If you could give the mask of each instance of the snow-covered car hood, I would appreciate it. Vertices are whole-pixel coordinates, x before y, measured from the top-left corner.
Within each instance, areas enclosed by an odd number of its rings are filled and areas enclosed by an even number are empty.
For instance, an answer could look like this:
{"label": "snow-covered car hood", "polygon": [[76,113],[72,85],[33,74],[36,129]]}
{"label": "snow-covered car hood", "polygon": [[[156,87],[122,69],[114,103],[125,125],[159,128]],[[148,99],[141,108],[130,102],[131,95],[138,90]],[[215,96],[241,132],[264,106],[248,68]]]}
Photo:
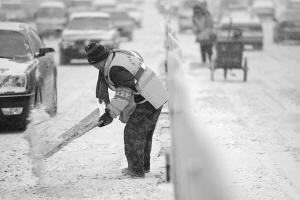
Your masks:
{"label": "snow-covered car hood", "polygon": [[69,30],[65,29],[62,34],[62,39],[65,40],[71,40],[90,39],[97,39],[108,40],[112,38],[116,32],[116,30],[104,31],[106,30]]}
{"label": "snow-covered car hood", "polygon": [[11,75],[24,73],[35,61],[33,60],[15,59],[15,60],[4,58],[0,58],[0,75],[1,77],[7,75]]}

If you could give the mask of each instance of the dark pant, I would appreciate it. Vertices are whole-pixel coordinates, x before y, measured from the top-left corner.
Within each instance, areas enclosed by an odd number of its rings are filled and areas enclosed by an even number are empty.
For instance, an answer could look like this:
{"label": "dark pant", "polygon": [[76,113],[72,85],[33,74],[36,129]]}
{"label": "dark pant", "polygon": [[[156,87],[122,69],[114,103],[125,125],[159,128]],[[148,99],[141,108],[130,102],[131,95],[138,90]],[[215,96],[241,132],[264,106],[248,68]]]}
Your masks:
{"label": "dark pant", "polygon": [[144,170],[150,170],[150,156],[152,145],[152,139],[155,128],[162,108],[156,109],[148,102],[146,102],[142,104],[137,104],[136,108],[130,117],[125,127],[124,132],[125,155],[126,155],[129,170],[135,173],[140,175],[144,174]]}
{"label": "dark pant", "polygon": [[205,63],[206,61],[206,53],[208,56],[208,58],[211,63],[212,49],[213,44],[212,46],[212,44],[200,43],[200,47],[202,62]]}

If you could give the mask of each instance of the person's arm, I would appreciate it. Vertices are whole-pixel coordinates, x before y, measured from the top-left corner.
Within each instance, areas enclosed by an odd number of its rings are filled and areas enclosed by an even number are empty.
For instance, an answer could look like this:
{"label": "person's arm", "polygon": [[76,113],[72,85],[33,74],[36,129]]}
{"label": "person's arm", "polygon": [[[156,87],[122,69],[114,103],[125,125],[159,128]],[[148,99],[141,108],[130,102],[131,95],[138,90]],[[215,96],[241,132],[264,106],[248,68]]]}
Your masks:
{"label": "person's arm", "polygon": [[111,117],[115,118],[120,115],[120,114],[129,103],[130,100],[136,91],[135,86],[135,79],[133,75],[127,70],[124,68],[120,66],[113,66],[110,70],[110,78],[114,85],[116,89],[115,94],[111,101],[107,106],[107,107],[110,111]]}

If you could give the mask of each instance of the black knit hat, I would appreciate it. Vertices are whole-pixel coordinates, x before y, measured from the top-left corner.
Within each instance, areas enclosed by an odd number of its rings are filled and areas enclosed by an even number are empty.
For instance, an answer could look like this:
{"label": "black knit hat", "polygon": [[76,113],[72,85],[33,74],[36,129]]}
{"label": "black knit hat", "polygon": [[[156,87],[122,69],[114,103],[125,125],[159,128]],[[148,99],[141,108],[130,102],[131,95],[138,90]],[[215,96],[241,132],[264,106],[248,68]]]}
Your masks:
{"label": "black knit hat", "polygon": [[85,49],[87,56],[88,63],[92,65],[98,63],[107,58],[107,57],[109,53],[109,49],[108,51],[107,47],[100,45],[99,43],[91,42],[85,48]]}

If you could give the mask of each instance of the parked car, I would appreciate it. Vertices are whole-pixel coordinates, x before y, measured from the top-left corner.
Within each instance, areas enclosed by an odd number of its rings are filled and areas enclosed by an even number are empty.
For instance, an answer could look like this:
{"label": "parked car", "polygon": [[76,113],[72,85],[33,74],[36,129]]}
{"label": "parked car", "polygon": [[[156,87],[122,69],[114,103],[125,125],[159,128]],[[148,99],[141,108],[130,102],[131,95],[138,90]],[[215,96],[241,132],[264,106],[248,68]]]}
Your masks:
{"label": "parked car", "polygon": [[29,21],[33,21],[35,20],[35,16],[37,12],[40,1],[41,0],[21,0],[22,2],[22,6],[24,10],[27,14],[28,18]]}
{"label": "parked car", "polygon": [[6,15],[6,19],[7,21],[20,22],[25,22],[28,20],[28,16],[26,12],[25,11],[22,6],[22,2],[19,0],[14,0],[10,1],[2,1],[0,4],[0,11]]}
{"label": "parked car", "polygon": [[48,36],[54,35],[55,36],[59,36],[64,28],[67,22],[67,17],[68,19],[66,8],[64,3],[63,2],[55,1],[45,1],[41,3],[40,3],[39,7],[37,11],[36,20],[36,26],[38,34],[41,38]]}
{"label": "parked car", "polygon": [[57,109],[57,87],[56,83],[57,79],[57,70],[53,56],[54,48],[47,48],[34,30],[28,24],[13,22],[0,22],[0,105],[0,124],[5,127],[12,126],[19,129],[26,129],[27,117],[32,109],[40,105],[44,105],[48,113],[52,116],[56,115]]}
{"label": "parked car", "polygon": [[124,37],[131,41],[133,37],[134,26],[135,26],[133,19],[129,16],[128,12],[123,10],[103,10],[108,13],[109,13],[113,22],[115,26],[119,32],[120,37]]}
{"label": "parked car", "polygon": [[117,28],[113,24],[111,17],[108,13],[98,12],[82,12],[80,13],[75,13],[70,16],[69,22],[64,30],[63,29],[61,40],[59,44],[60,48],[60,62],[62,65],[69,64],[72,58],[81,59],[86,59],[85,46],[90,42],[98,42],[103,45],[110,49],[119,48],[120,38]]}
{"label": "parked car", "polygon": [[102,11],[104,9],[113,9],[117,7],[117,3],[116,0],[93,0],[92,5],[93,10],[96,11]]}
{"label": "parked car", "polygon": [[259,17],[263,19],[266,18],[273,19],[275,14],[275,5],[273,1],[271,0],[255,0],[252,5],[252,12]]}
{"label": "parked car", "polygon": [[234,16],[234,15],[222,17],[218,25],[217,36],[218,40],[226,39],[226,41],[228,37],[232,37],[235,30],[239,30],[242,31],[242,35],[241,39],[243,42],[245,47],[249,46],[249,45],[253,47],[253,49],[259,49],[259,50],[263,49],[263,44],[264,38],[262,24],[260,20],[257,16],[253,16],[246,14],[242,15],[238,15]]}
{"label": "parked car", "polygon": [[285,5],[286,9],[285,7],[286,10],[284,11],[299,12],[300,10],[300,0],[287,0],[285,1],[286,7]]}
{"label": "parked car", "polygon": [[129,15],[132,19],[134,21],[135,27],[140,28],[141,28],[142,24],[142,11],[136,4],[132,3],[120,3],[118,4],[117,5],[117,9],[121,9],[127,11]]}
{"label": "parked car", "polygon": [[277,19],[275,24],[274,27],[274,35],[273,33],[274,38],[274,42],[277,43],[281,42],[285,40],[295,40],[300,41],[300,11],[296,12],[287,12]]}
{"label": "parked car", "polygon": [[79,12],[91,11],[92,5],[92,0],[71,0],[73,1],[68,1],[66,7],[67,5],[67,9],[68,15],[70,15],[74,13]]}
{"label": "parked car", "polygon": [[188,0],[186,1],[184,1],[180,2],[178,9],[178,25],[179,33],[182,33],[187,30],[192,30],[193,26],[192,20],[193,12],[193,7],[196,5],[206,6],[206,1]]}

